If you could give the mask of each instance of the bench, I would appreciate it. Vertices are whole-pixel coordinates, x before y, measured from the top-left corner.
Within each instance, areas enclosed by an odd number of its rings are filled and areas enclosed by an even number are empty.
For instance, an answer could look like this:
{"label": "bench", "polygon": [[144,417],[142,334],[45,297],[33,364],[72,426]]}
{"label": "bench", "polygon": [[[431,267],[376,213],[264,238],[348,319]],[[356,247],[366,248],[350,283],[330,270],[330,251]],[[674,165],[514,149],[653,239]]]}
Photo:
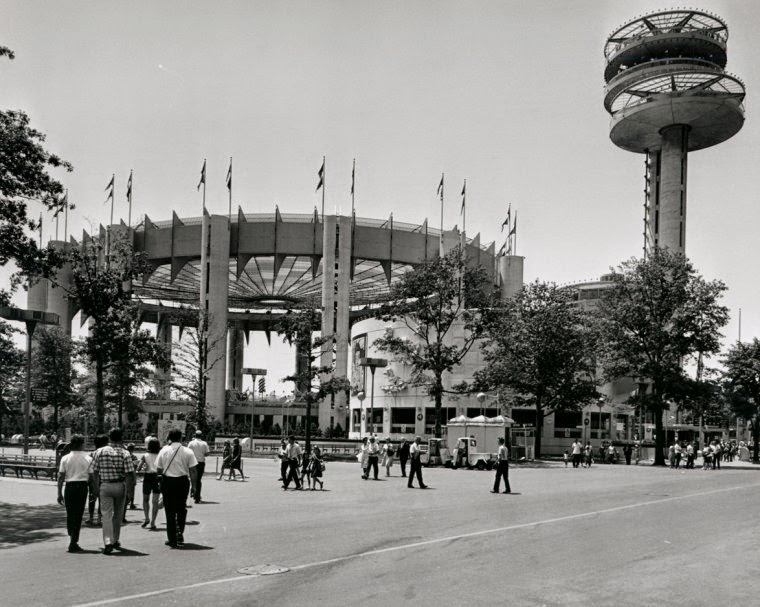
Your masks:
{"label": "bench", "polygon": [[12,470],[15,474],[17,478],[23,478],[25,472],[27,472],[30,478],[38,479],[40,472],[44,473],[50,480],[56,480],[57,476],[56,456],[50,456],[25,455],[17,454],[5,454],[0,457],[0,475],[5,476],[7,470]]}

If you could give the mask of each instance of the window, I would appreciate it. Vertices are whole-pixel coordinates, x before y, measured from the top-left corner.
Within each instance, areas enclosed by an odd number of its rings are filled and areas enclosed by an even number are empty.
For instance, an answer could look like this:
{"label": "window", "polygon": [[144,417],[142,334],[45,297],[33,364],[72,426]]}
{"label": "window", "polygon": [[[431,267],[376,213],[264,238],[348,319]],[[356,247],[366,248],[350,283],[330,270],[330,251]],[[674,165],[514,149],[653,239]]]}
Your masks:
{"label": "window", "polygon": [[391,433],[409,434],[415,432],[415,408],[411,407],[406,407],[402,408],[391,408]]}

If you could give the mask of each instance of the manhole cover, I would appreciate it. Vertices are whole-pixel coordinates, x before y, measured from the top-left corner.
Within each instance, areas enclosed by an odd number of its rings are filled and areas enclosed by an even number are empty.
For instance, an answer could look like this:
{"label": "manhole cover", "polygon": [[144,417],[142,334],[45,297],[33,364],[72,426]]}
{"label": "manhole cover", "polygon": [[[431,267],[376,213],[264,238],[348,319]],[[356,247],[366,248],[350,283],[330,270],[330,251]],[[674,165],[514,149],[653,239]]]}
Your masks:
{"label": "manhole cover", "polygon": [[262,565],[251,566],[238,569],[237,572],[241,574],[254,576],[257,575],[271,575],[284,573],[289,571],[289,567],[267,564]]}

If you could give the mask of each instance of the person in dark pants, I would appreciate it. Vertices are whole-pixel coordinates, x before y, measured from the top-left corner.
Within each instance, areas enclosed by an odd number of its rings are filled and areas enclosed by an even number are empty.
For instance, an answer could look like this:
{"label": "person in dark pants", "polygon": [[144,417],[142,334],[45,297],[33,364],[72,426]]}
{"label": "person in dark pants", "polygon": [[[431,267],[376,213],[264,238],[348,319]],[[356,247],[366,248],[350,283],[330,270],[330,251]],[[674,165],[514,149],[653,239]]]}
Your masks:
{"label": "person in dark pants", "polygon": [[196,458],[197,463],[196,474],[197,479],[195,484],[192,488],[191,494],[195,503],[201,503],[202,499],[202,480],[205,469],[205,461],[209,451],[209,445],[203,440],[202,433],[199,429],[195,434],[194,439],[188,444],[188,448],[192,450]]}
{"label": "person in dark pants", "polygon": [[505,489],[504,493],[511,493],[511,489],[509,481],[509,466],[508,462],[509,456],[508,448],[506,447],[504,438],[500,437],[498,440],[499,444],[498,451],[498,460],[496,473],[492,493],[498,494],[501,480],[503,477]]}
{"label": "person in dark pants", "polygon": [[374,480],[378,480],[378,466],[380,449],[374,437],[370,437],[368,447],[368,461],[365,479],[368,478],[370,470],[372,470],[374,474]]}
{"label": "person in dark pants", "polygon": [[422,477],[420,453],[421,455],[420,447],[421,439],[418,435],[410,448],[410,471],[407,484],[408,488],[413,488],[413,481],[415,474],[416,474],[420,489],[425,489],[428,487],[424,483]]}
{"label": "person in dark pants", "polygon": [[409,458],[410,446],[407,442],[405,438],[402,438],[399,447],[398,453],[402,475],[402,477],[406,477],[406,465]]}
{"label": "person in dark pants", "polygon": [[191,483],[196,484],[197,462],[193,451],[181,445],[182,430],[175,428],[170,431],[168,435],[169,444],[162,449],[156,462],[156,467],[161,480],[161,491],[163,496],[166,519],[167,540],[165,544],[172,548],[184,545],[184,533],[187,511],[186,503],[190,489]]}
{"label": "person in dark pants", "polygon": [[[100,507],[98,503],[99,497],[99,488],[91,484],[88,499],[88,505],[89,517],[86,523],[89,525],[95,525],[96,521],[94,517],[96,504],[98,509],[97,525],[101,525],[102,517]],[[99,450],[107,445],[109,441],[108,436],[104,434],[95,435],[94,442],[95,449],[90,455],[91,459],[96,455]]]}
{"label": "person in dark pants", "polygon": [[242,452],[239,439],[235,438],[232,445],[232,455],[230,471],[228,480],[236,479],[235,470],[240,471],[241,482],[246,480],[241,468]]}
{"label": "person in dark pants", "polygon": [[286,456],[286,441],[282,438],[279,454],[280,460],[280,477],[278,480],[284,483],[285,482],[288,470],[288,462]]}
{"label": "person in dark pants", "polygon": [[295,437],[291,434],[288,438],[288,443],[286,447],[285,456],[289,466],[288,473],[282,486],[283,490],[287,490],[290,481],[293,480],[296,488],[298,490],[302,489],[299,473],[299,461],[301,457],[301,450],[299,445],[295,443]]}
{"label": "person in dark pants", "polygon": [[[89,481],[89,469],[91,461],[89,455],[83,452],[84,439],[82,435],[74,434],[70,442],[70,452],[61,459],[60,463],[58,481],[58,504],[65,504],[67,516],[67,530],[69,538],[68,553],[81,552],[82,550],[78,543],[83,515],[87,501]],[[65,481],[65,491],[63,488]]]}

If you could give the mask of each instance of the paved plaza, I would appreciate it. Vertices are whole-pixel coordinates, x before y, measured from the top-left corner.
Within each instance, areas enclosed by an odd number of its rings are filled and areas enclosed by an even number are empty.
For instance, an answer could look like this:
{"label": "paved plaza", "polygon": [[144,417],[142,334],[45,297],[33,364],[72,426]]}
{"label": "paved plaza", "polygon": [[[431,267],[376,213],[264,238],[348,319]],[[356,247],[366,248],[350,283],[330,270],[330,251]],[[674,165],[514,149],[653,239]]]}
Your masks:
{"label": "paved plaza", "polygon": [[[101,529],[84,527],[80,542],[86,553],[68,555],[64,508],[56,504],[54,482],[0,478],[0,537],[1,603],[5,605],[314,605],[490,605],[660,605],[755,604],[759,574],[757,504],[760,499],[760,474],[748,463],[717,471],[656,469],[643,466],[600,466],[576,470],[557,463],[516,466],[511,469],[512,496],[489,493],[494,473],[436,468],[423,470],[429,490],[408,489],[396,465],[391,478],[363,481],[356,463],[328,462],[324,491],[283,491],[277,481],[279,466],[269,458],[245,461],[248,482],[228,482],[205,476],[204,503],[189,509],[185,549],[172,550],[164,545],[163,515],[159,515],[159,532],[141,529],[142,511],[130,511],[122,536],[123,551],[102,556]],[[254,575],[238,573],[245,568]]]}

